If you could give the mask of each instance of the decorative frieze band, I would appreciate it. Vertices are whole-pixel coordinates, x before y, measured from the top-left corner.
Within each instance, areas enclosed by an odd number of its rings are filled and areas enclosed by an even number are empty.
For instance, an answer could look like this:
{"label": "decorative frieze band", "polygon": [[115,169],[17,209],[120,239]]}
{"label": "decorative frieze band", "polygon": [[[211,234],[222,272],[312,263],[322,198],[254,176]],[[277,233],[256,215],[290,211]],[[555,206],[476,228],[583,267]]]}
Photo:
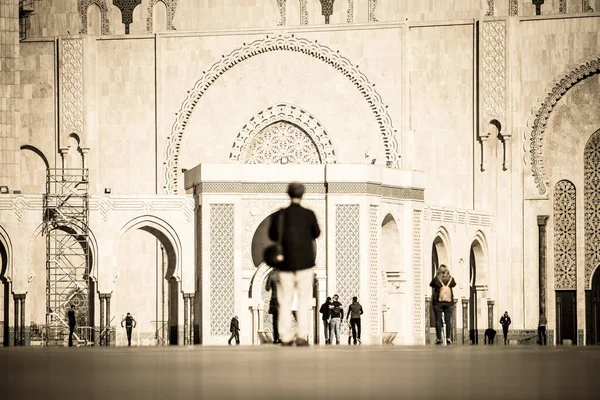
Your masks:
{"label": "decorative frieze band", "polygon": [[[333,182],[328,184],[316,183],[306,183],[305,186],[307,194],[358,194],[373,195],[396,199],[415,200],[424,201],[424,189],[416,188],[392,187],[374,183],[355,183]],[[206,182],[196,185],[196,193],[244,193],[251,194],[276,193],[285,194],[287,191],[288,183],[257,183],[235,182]]]}

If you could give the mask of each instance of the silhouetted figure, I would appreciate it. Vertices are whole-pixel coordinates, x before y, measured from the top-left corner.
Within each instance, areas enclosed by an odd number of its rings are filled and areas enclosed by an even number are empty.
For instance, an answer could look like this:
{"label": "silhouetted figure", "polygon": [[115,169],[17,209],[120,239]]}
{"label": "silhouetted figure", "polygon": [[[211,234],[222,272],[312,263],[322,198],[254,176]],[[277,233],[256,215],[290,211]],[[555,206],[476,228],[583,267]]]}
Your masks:
{"label": "silhouetted figure", "polygon": [[543,345],[546,346],[547,344],[547,338],[546,331],[547,319],[545,315],[543,310],[540,310],[540,314],[538,326],[538,339],[539,345]]}
{"label": "silhouetted figure", "polygon": [[329,307],[331,303],[331,297],[327,297],[326,302],[322,304],[319,311],[322,315],[323,329],[324,327],[325,344],[327,345],[331,344],[330,331],[330,311]]}
{"label": "silhouetted figure", "polygon": [[446,329],[446,340],[447,344],[452,344],[452,314],[454,306],[453,299],[453,292],[452,288],[457,285],[454,279],[450,274],[448,268],[443,264],[438,267],[437,273],[430,283],[430,286],[434,289],[434,293],[432,299],[436,322],[436,344],[442,344],[442,314],[443,312]]}
{"label": "silhouetted figure", "polygon": [[69,333],[68,346],[71,347],[73,346],[73,336],[76,325],[76,318],[74,305],[71,305],[71,307],[68,313],[69,329]]}
{"label": "silhouetted figure", "polygon": [[[314,243],[321,232],[314,212],[300,205],[305,189],[304,185],[297,183],[291,183],[288,187],[288,194],[292,203],[287,208],[280,210],[272,216],[269,231],[270,240],[277,241],[281,236],[281,245],[283,249],[283,258],[276,267],[279,272],[279,278],[277,284],[277,293],[279,309],[279,334],[283,345],[292,345],[296,336],[295,344],[299,346],[308,346],[308,337],[310,329],[310,313],[313,290],[314,268],[316,255]],[[297,295],[297,331],[294,335],[291,310],[295,291]]]}
{"label": "silhouetted figure", "polygon": [[277,290],[278,270],[273,269],[269,274],[266,280],[265,291],[271,291],[271,297],[268,312],[272,315],[273,319],[273,344],[282,344],[279,335],[279,308],[277,296]]}
{"label": "silhouetted figure", "polygon": [[484,344],[491,345],[493,345],[496,334],[497,334],[495,330],[491,328],[487,328],[484,334]]}
{"label": "silhouetted figure", "polygon": [[234,316],[231,321],[230,325],[230,329],[231,335],[228,341],[228,344],[231,345],[231,342],[235,337],[236,345],[240,344],[239,332],[240,332],[238,316]]}
{"label": "silhouetted figure", "polygon": [[347,314],[347,320],[349,319],[350,324],[352,333],[353,342],[354,346],[361,342],[361,316],[363,313],[363,309],[358,300],[354,295],[352,304],[349,306]]}
{"label": "silhouetted figure", "polygon": [[330,325],[331,329],[330,334],[330,340],[332,343],[335,336],[336,341],[336,345],[340,345],[340,340],[341,322],[343,319],[343,311],[342,304],[338,301],[339,297],[337,294],[334,294],[333,301],[330,305]]}
{"label": "silhouetted figure", "polygon": [[507,345],[507,339],[509,326],[511,325],[511,319],[507,311],[505,311],[504,315],[500,318],[500,323],[502,327],[504,339],[504,344]]}
{"label": "silhouetted figure", "polygon": [[128,311],[127,316],[122,319],[121,323],[121,327],[123,327],[124,322],[125,323],[126,333],[127,331],[128,346],[131,346],[131,340],[132,330],[137,324],[135,320]]}

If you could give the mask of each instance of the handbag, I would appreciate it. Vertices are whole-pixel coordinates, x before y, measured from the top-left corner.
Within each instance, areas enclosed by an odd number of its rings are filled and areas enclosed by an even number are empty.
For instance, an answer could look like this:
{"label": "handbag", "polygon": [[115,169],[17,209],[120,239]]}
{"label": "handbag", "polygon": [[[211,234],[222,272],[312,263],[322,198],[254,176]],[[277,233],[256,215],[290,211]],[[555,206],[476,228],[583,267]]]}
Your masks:
{"label": "handbag", "polygon": [[284,255],[282,243],[284,211],[282,209],[278,216],[278,238],[277,242],[266,247],[263,254],[265,262],[267,265],[273,268],[278,268],[282,263],[284,259]]}

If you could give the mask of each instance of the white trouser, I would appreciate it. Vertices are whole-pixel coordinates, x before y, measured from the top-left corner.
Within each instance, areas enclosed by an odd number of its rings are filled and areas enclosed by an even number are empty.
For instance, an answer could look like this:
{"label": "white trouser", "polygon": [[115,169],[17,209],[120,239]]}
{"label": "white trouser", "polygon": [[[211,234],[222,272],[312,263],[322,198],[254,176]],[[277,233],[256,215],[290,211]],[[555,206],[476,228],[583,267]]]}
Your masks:
{"label": "white trouser", "polygon": [[[295,271],[280,271],[277,286],[277,296],[279,304],[279,334],[282,342],[290,342],[294,340],[294,336],[304,339],[308,339],[310,327],[310,314],[313,286],[314,273],[312,268]],[[291,308],[295,290],[297,293],[298,304],[297,317],[297,331],[294,335],[292,324],[292,319]]]}

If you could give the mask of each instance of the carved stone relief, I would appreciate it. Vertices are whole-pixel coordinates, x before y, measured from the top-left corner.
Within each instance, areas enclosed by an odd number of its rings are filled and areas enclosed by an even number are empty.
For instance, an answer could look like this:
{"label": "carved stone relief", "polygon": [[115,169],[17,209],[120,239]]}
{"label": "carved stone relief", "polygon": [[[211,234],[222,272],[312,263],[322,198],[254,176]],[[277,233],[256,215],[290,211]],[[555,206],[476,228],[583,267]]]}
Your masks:
{"label": "carved stone relief", "polygon": [[424,331],[423,323],[424,297],[422,291],[421,244],[421,210],[413,210],[413,219],[412,223],[413,227],[413,284],[414,288],[413,307],[413,334],[416,339],[422,336]]}
{"label": "carved stone relief", "polygon": [[487,6],[488,8],[485,15],[488,16],[493,16],[494,14],[494,0],[487,0]]}
{"label": "carved stone relief", "polygon": [[167,30],[175,30],[173,23],[174,18],[177,7],[178,0],[150,0],[147,9],[148,15],[146,23],[146,29],[148,33],[153,33],[153,15],[154,7],[157,2],[161,1],[165,4],[167,11]]}
{"label": "carved stone relief", "polygon": [[[229,156],[230,160],[238,162],[267,163],[268,157],[264,157],[265,153],[273,157],[278,155],[280,156],[269,160],[279,164],[284,150],[294,150],[293,154],[299,153],[294,158],[297,162],[318,163],[336,163],[336,158],[334,148],[324,127],[311,115],[298,107],[286,104],[278,104],[260,112],[245,125],[237,136]],[[268,141],[265,142],[265,133],[270,138],[273,134],[281,145],[277,148],[270,146]],[[281,126],[281,122],[288,123]],[[294,139],[287,143],[287,139]],[[295,162],[289,159],[289,163]],[[262,151],[256,152],[257,149]]]}
{"label": "carved stone relief", "polygon": [[300,24],[303,25],[308,25],[308,15],[307,0],[299,0],[300,2]]}
{"label": "carved stone relief", "polygon": [[483,113],[483,123],[488,123],[494,119],[499,121],[503,126],[505,125],[506,105],[506,25],[505,21],[488,21],[482,23],[482,36],[483,42],[482,67],[483,105],[482,109]]}
{"label": "carved stone relief", "polygon": [[383,141],[386,160],[390,162],[393,168],[398,168],[400,164],[400,154],[392,121],[387,109],[375,87],[361,71],[349,60],[330,48],[309,40],[292,36],[281,36],[267,37],[242,46],[228,55],[224,56],[209,69],[203,75],[189,92],[178,113],[166,146],[165,178],[165,192],[174,194],[177,190],[179,175],[179,147],[189,119],[198,101],[215,81],[232,67],[254,56],[273,51],[289,51],[298,52],[318,59],[328,64],[346,76],[361,93],[369,105],[379,126]]}
{"label": "carved stone relief", "polygon": [[78,12],[80,16],[82,26],[80,33],[83,34],[87,34],[87,14],[89,6],[95,4],[100,8],[101,16],[101,35],[108,35],[109,31],[108,8],[106,4],[106,0],[78,0]]}
{"label": "carved stone relief", "polygon": [[82,140],[83,138],[84,129],[83,92],[83,43],[82,39],[62,39],[60,42],[60,49],[61,53],[60,62],[60,106],[61,140],[66,144],[66,138],[72,133],[77,133]]}
{"label": "carved stone relief", "polygon": [[576,274],[577,265],[576,252],[576,189],[572,182],[565,180],[561,180],[554,187],[553,213],[554,231],[554,271],[555,289],[576,289],[577,285]]}
{"label": "carved stone relief", "polygon": [[285,26],[286,24],[286,0],[277,0],[277,3],[280,15],[280,21],[277,26]]}
{"label": "carved stone relief", "polygon": [[[335,225],[336,233],[335,247],[336,257],[335,269],[336,283],[336,293],[340,296],[340,301],[345,308],[350,304],[353,296],[358,296],[360,287],[360,226],[359,213],[360,205],[336,205]],[[344,323],[342,326],[342,333],[346,333],[348,330]]]}
{"label": "carved stone relief", "polygon": [[379,251],[379,234],[378,211],[379,206],[375,205],[370,205],[369,210],[369,302],[370,324],[370,331],[372,336],[380,335],[380,309],[379,289],[380,278],[378,249]]}
{"label": "carved stone relief", "polygon": [[287,122],[280,121],[266,127],[254,137],[248,146],[246,158],[246,162],[250,164],[277,164],[281,163],[300,164],[321,164],[321,158],[315,144],[310,137],[302,130],[296,126]]}
{"label": "carved stone relief", "polygon": [[348,0],[347,18],[347,22],[349,23],[353,23],[354,19],[354,0]]}
{"label": "carved stone relief", "polygon": [[129,34],[129,27],[133,20],[133,14],[134,10],[138,5],[142,3],[142,0],[113,0],[113,4],[120,9],[122,17],[122,22],[125,26],[125,34]]}
{"label": "carved stone relief", "polygon": [[553,109],[557,103],[571,87],[590,76],[600,72],[600,55],[596,55],[586,59],[562,73],[548,88],[545,92],[543,99],[539,101],[528,121],[529,130],[526,130],[526,134],[525,141],[526,161],[529,161],[536,186],[540,195],[547,195],[547,179],[545,175],[543,156],[543,152],[544,136],[548,120]]}
{"label": "carved stone relief", "polygon": [[583,12],[594,12],[594,10],[591,6],[590,4],[590,0],[583,0]]}
{"label": "carved stone relief", "polygon": [[600,130],[598,130],[591,137],[585,147],[584,154],[584,208],[585,216],[584,220],[585,242],[585,275],[586,289],[591,289],[591,279],[593,271],[600,265]]}
{"label": "carved stone relief", "polygon": [[369,5],[369,16],[368,18],[369,22],[378,22],[378,20],[376,17],[376,12],[378,0],[369,0],[368,7]]}
{"label": "carved stone relief", "polygon": [[510,0],[509,7],[509,15],[512,16],[517,16],[518,14],[518,0]]}

